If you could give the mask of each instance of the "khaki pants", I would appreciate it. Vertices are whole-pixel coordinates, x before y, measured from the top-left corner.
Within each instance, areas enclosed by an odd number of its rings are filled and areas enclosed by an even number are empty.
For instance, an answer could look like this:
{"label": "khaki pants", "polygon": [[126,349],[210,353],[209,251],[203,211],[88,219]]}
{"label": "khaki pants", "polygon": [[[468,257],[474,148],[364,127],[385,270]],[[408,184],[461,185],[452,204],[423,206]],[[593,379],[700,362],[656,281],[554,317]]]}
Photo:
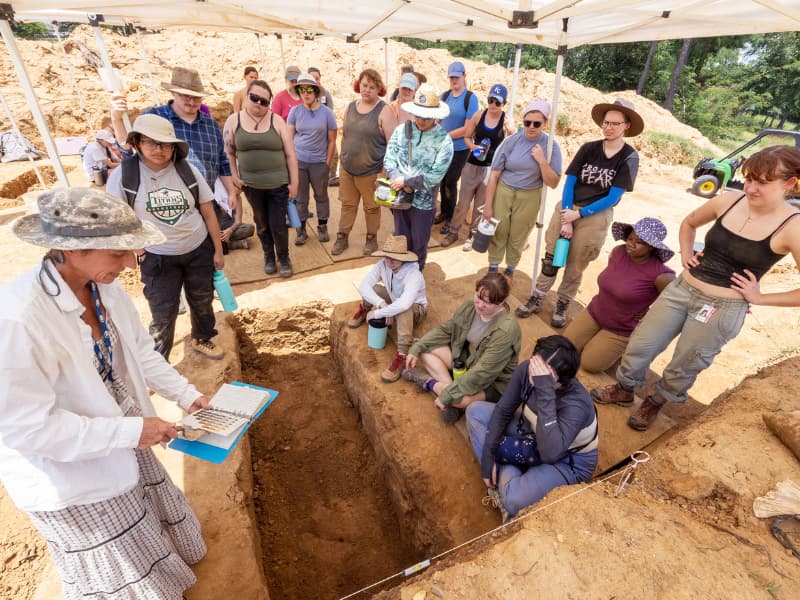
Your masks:
{"label": "khaki pants", "polygon": [[504,256],[508,267],[516,267],[519,263],[524,245],[535,224],[539,209],[541,194],[541,188],[530,190],[521,190],[512,188],[499,181],[493,203],[493,211],[495,218],[499,219],[499,223],[488,248],[489,264],[500,264]]}
{"label": "khaki pants", "polygon": [[474,198],[471,219],[467,235],[471,236],[476,230],[481,214],[478,210],[484,206],[486,197],[486,183],[490,170],[490,166],[478,166],[467,162],[462,171],[458,202],[449,228],[451,233],[458,235],[461,227],[466,221],[467,214]]}
{"label": "khaki pants", "polygon": [[581,353],[581,368],[590,373],[598,373],[611,367],[622,355],[627,347],[629,338],[602,329],[585,308],[568,326],[562,334],[571,341]]}
{"label": "khaki pants", "polygon": [[367,234],[377,235],[380,227],[380,207],[374,201],[374,183],[378,177],[378,173],[364,176],[353,176],[343,168],[340,171],[340,182],[339,197],[341,204],[341,210],[339,226],[339,233],[349,234],[353,227],[358,211],[359,200],[363,201],[363,208],[365,216]]}
{"label": "khaki pants", "polygon": [[[558,289],[558,298],[568,301],[574,300],[581,282],[583,273],[589,264],[598,257],[613,219],[613,209],[610,208],[599,213],[573,221],[573,235],[570,241],[569,251],[563,273],[562,281]],[[546,253],[552,257],[561,230],[561,202],[556,205],[546,233]],[[542,272],[536,280],[536,290],[544,295],[552,288],[557,275],[547,276]]]}
{"label": "khaki pants", "polygon": [[[413,331],[415,326],[424,320],[427,315],[427,310],[425,306],[421,304],[415,303],[409,309],[394,316],[394,330],[396,333],[396,341],[397,351],[402,354],[407,354],[413,341]],[[383,299],[388,303],[392,302],[387,289],[380,283],[373,287],[374,291]],[[364,307],[367,308],[366,302]]]}

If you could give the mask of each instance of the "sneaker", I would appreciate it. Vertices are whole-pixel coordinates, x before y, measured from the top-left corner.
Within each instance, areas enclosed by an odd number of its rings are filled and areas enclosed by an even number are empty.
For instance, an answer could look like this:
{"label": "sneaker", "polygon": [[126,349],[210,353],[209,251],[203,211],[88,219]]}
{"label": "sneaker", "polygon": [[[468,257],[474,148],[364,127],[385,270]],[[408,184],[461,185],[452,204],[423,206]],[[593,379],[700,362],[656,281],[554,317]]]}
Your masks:
{"label": "sneaker", "polygon": [[344,233],[338,233],[336,240],[331,250],[331,255],[339,255],[343,253],[349,246],[348,239],[348,234]]}
{"label": "sneaker", "polygon": [[285,278],[291,277],[293,274],[293,270],[290,261],[286,260],[287,261],[281,261],[281,265],[279,273],[280,277]]}
{"label": "sneaker", "polygon": [[444,423],[448,425],[454,425],[464,414],[465,410],[452,406],[447,406],[441,413],[441,417]]}
{"label": "sneaker", "polygon": [[264,269],[265,273],[269,275],[277,273],[277,266],[276,262],[274,258],[266,258],[265,260]]}
{"label": "sneaker", "polygon": [[207,340],[191,339],[191,349],[211,359],[217,360],[222,359],[224,355],[224,351],[216,346],[211,340]]}
{"label": "sneaker", "polygon": [[364,303],[360,303],[358,308],[356,312],[347,323],[347,327],[353,329],[360,327],[366,320],[367,311],[363,304]]}
{"label": "sneaker", "polygon": [[365,244],[363,250],[363,255],[369,256],[374,252],[378,250],[377,235],[373,234],[367,234]]}
{"label": "sneaker", "polygon": [[472,248],[473,239],[472,236],[468,237],[463,246],[462,249],[465,252],[469,252],[473,249]]}
{"label": "sneaker", "polygon": [[407,380],[415,384],[422,391],[427,391],[427,384],[432,379],[425,370],[418,367],[413,367],[415,368],[402,370],[402,377]]}
{"label": "sneaker", "polygon": [[567,308],[569,304],[569,300],[559,299],[557,302],[553,315],[551,319],[551,326],[555,328],[563,328],[566,324],[566,314]]}
{"label": "sneaker", "polygon": [[616,383],[599,388],[592,388],[590,394],[593,400],[599,404],[613,404],[624,407],[631,406],[634,402],[634,395],[633,391],[626,390],[618,383]]}
{"label": "sneaker", "polygon": [[380,379],[385,383],[392,383],[398,380],[401,376],[401,372],[404,366],[406,358],[406,354],[396,352],[394,359],[388,367],[381,374]]}
{"label": "sneaker", "polygon": [[330,237],[328,232],[327,225],[317,225],[317,234],[319,242],[323,243],[330,241]]}
{"label": "sneaker", "polygon": [[649,395],[645,398],[637,411],[628,418],[628,425],[632,428],[638,431],[645,431],[653,422],[662,408],[666,404],[666,400],[656,394]]}
{"label": "sneaker", "polygon": [[449,221],[445,221],[441,228],[439,229],[440,234],[449,234],[450,230],[450,226]]}
{"label": "sneaker", "polygon": [[508,512],[505,508],[500,497],[498,490],[494,488],[487,488],[487,495],[483,498],[482,503],[485,506],[490,506],[499,510],[501,514],[503,525],[510,520],[510,516]]}
{"label": "sneaker", "polygon": [[526,318],[533,314],[537,314],[541,311],[544,295],[540,295],[533,293],[524,304],[517,307],[514,314],[521,318]]}
{"label": "sneaker", "polygon": [[450,232],[442,239],[441,244],[442,247],[447,247],[457,242],[458,242],[458,233]]}

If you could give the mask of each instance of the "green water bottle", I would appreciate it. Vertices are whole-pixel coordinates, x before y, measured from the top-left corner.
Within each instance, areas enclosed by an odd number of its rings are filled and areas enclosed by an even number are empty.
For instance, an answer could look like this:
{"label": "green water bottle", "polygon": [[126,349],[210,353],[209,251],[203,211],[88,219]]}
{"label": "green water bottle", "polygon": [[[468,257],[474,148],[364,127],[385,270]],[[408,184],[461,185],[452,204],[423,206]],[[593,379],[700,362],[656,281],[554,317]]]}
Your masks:
{"label": "green water bottle", "polygon": [[456,380],[466,373],[467,370],[464,361],[459,359],[455,359],[454,358],[452,368],[454,382]]}

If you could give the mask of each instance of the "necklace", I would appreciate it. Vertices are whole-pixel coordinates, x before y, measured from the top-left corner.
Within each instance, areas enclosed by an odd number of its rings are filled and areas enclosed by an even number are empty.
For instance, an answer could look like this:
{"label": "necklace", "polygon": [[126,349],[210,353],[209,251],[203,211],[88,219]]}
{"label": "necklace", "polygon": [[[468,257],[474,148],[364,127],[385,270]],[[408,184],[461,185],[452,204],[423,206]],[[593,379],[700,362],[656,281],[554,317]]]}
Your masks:
{"label": "necklace", "polygon": [[257,131],[261,123],[266,117],[268,113],[265,113],[260,119],[256,119],[253,115],[252,116],[246,108],[244,111],[251,119],[255,125],[255,130]]}
{"label": "necklace", "polygon": [[743,229],[748,225],[754,221],[754,220],[751,215],[748,211],[748,215],[746,219],[743,223],[738,232],[742,232]]}

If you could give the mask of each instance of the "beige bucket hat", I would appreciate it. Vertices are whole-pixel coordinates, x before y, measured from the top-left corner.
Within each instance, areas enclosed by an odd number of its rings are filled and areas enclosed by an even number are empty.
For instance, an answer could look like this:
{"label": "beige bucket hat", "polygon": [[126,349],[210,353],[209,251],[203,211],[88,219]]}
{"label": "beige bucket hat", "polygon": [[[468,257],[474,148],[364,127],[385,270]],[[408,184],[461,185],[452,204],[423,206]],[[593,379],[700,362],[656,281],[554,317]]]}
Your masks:
{"label": "beige bucket hat", "polygon": [[189,144],[185,141],[181,140],[176,137],[173,125],[166,119],[154,114],[151,113],[138,116],[134,122],[133,126],[126,139],[126,144],[132,144],[138,135],[143,135],[158,142],[175,144],[177,158],[187,158],[189,151]]}
{"label": "beige bucket hat", "polygon": [[414,262],[418,260],[418,256],[413,252],[409,251],[407,245],[407,240],[405,236],[391,236],[385,240],[382,249],[372,253],[372,256],[379,257],[387,257],[404,262]]}
{"label": "beige bucket hat", "polygon": [[189,96],[200,97],[207,95],[198,72],[196,70],[183,67],[175,67],[172,72],[171,81],[161,83],[161,88]]}

